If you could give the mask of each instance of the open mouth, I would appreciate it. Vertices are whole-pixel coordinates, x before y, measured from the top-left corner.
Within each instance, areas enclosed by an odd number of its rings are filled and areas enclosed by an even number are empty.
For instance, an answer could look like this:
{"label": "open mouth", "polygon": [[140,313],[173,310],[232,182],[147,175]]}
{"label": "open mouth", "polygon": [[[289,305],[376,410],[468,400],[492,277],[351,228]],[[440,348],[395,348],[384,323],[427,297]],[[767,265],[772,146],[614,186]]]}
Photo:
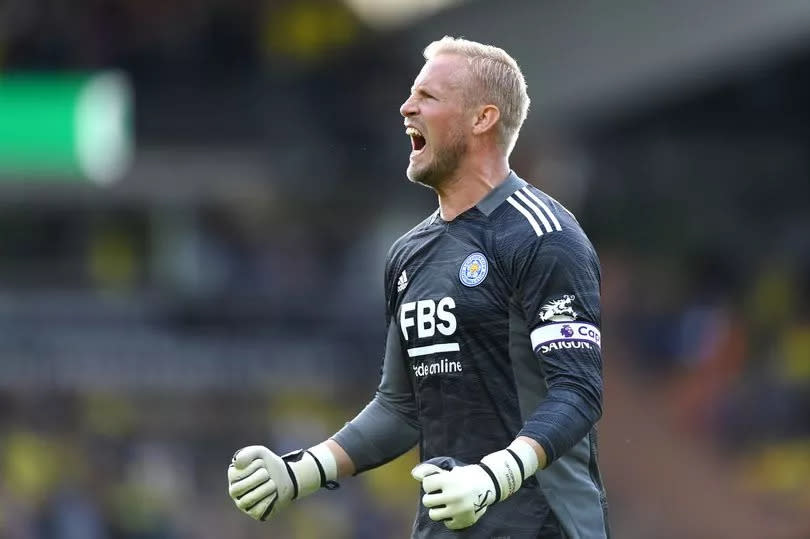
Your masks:
{"label": "open mouth", "polygon": [[412,149],[412,153],[418,153],[422,151],[426,146],[426,140],[424,136],[420,131],[413,127],[409,127],[406,129],[406,133],[411,139]]}

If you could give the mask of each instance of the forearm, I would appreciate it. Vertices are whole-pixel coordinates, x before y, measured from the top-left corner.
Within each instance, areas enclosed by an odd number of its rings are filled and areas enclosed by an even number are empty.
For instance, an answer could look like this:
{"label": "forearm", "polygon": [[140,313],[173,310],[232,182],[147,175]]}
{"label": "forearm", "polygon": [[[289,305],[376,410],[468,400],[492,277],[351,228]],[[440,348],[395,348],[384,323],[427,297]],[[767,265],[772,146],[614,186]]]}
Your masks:
{"label": "forearm", "polygon": [[356,473],[356,467],[350,456],[346,452],[334,439],[329,439],[321,444],[330,450],[335,459],[337,467],[337,477],[340,478],[351,476]]}
{"label": "forearm", "polygon": [[390,461],[409,450],[417,443],[420,433],[416,420],[410,415],[410,408],[401,409],[385,400],[381,394],[377,394],[373,400],[352,420],[330,439],[339,448],[334,451],[344,458],[342,470],[358,473],[377,467]]}
{"label": "forearm", "polygon": [[413,391],[406,368],[406,362],[403,356],[398,327],[395,322],[389,322],[381,381],[373,400],[353,419],[331,438],[330,450],[335,453],[341,476],[357,474],[386,463],[404,453],[416,444],[420,435],[420,430]]}
{"label": "forearm", "polygon": [[565,385],[550,388],[549,393],[519,433],[519,437],[528,438],[532,440],[537,451],[541,469],[564,454],[588,433],[601,416],[601,394],[597,397],[583,395],[583,391],[581,387]]}

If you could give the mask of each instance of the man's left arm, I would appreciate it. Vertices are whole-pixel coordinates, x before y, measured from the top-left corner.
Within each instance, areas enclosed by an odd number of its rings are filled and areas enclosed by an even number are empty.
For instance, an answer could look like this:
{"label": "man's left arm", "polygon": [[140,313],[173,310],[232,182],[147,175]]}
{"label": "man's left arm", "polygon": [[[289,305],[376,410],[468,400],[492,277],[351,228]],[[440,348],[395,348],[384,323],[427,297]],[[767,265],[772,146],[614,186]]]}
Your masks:
{"label": "man's left arm", "polygon": [[537,450],[541,470],[568,451],[587,434],[601,417],[603,388],[601,342],[600,271],[596,253],[584,234],[575,234],[550,235],[526,262],[521,298],[535,357],[541,362],[547,387],[546,395],[518,434]]}

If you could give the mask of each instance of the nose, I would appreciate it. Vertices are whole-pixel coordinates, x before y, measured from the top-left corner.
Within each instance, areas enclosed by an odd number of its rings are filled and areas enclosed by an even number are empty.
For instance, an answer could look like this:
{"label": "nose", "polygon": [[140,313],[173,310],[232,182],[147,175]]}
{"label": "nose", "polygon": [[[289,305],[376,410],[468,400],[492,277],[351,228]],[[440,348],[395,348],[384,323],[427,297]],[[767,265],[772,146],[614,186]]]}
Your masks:
{"label": "nose", "polygon": [[417,113],[417,109],[412,99],[412,96],[409,96],[401,106],[400,109],[400,114],[404,117],[409,117],[414,115]]}

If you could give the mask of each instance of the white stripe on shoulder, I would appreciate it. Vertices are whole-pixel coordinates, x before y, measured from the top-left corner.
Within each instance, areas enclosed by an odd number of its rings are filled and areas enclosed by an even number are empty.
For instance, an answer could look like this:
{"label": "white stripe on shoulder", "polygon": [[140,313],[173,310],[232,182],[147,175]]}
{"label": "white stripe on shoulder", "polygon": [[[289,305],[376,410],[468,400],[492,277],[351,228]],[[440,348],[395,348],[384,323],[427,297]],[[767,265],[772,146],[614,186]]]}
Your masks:
{"label": "white stripe on shoulder", "polygon": [[539,225],[530,212],[522,206],[511,196],[506,199],[510,204],[522,214],[524,215],[534,230],[537,236],[542,236],[543,234],[541,229]]}
{"label": "white stripe on shoulder", "polygon": [[545,228],[545,231],[549,233],[553,231],[552,227],[549,221],[546,217],[542,210],[541,210],[528,198],[527,198],[522,192],[518,191],[515,193],[520,200],[533,211],[542,222]]}
{"label": "white stripe on shoulder", "polygon": [[543,208],[553,222],[555,227],[557,231],[562,231],[561,225],[555,215],[547,205],[535,195],[530,191],[528,187],[524,187],[521,191],[525,192],[528,196],[532,198],[539,206]]}

